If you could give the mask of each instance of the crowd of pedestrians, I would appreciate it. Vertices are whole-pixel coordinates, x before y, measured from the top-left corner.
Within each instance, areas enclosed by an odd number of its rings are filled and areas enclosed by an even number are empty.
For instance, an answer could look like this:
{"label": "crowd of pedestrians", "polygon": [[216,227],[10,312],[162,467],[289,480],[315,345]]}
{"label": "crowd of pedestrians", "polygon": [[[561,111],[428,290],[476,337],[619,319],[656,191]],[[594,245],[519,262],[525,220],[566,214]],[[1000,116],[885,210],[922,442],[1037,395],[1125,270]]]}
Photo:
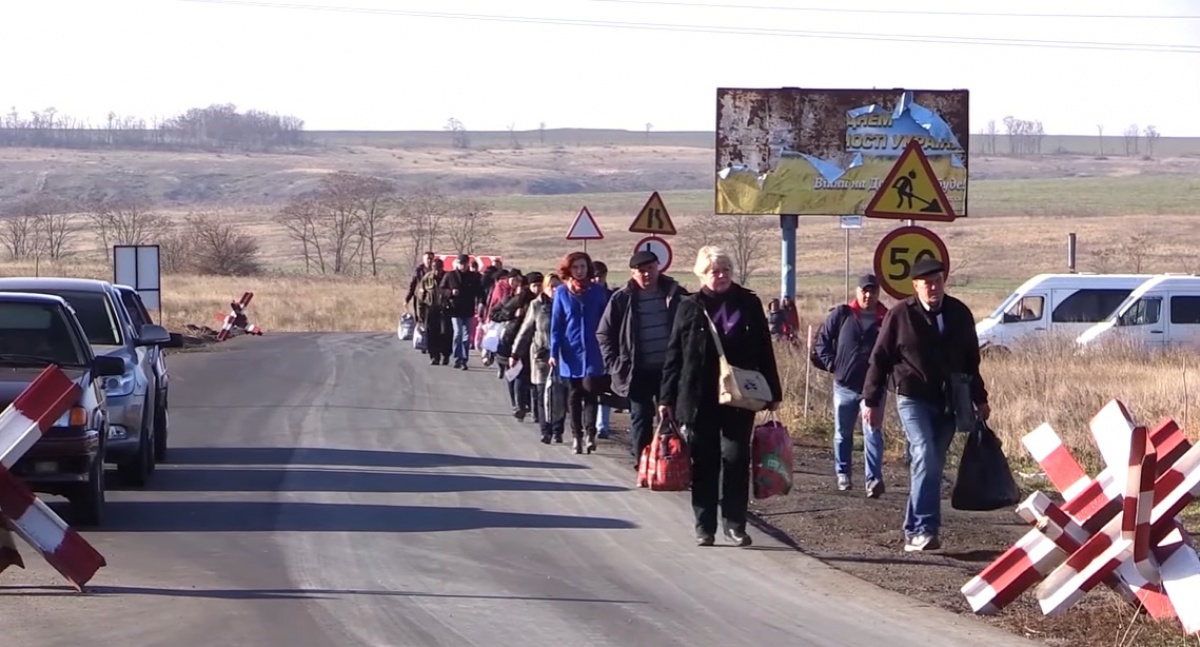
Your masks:
{"label": "crowd of pedestrians", "polygon": [[[467,369],[472,349],[506,384],[514,417],[538,425],[541,443],[561,444],[569,431],[574,454],[591,454],[609,431],[609,416],[614,408],[630,412],[630,450],[634,467],[659,425],[672,422],[687,439],[692,463],[691,495],[697,544],[713,545],[720,516],[726,538],[737,546],[752,543],[746,532],[753,412],[722,404],[719,385],[723,366],[736,366],[762,373],[774,396],[767,408],[775,411],[783,395],[772,340],[798,341],[799,319],[791,300],[771,300],[766,307],[752,291],[733,281],[731,258],[717,246],[700,248],[693,270],[701,287],[694,293],[661,271],[655,254],[639,250],[629,260],[630,279],[614,289],[608,286],[608,267],[580,250],[566,255],[553,271],[523,273],[498,261],[481,273],[468,255],[459,255],[448,273],[430,252],[414,274],[405,303],[415,302],[431,364]],[[948,449],[956,431],[966,431],[964,419],[987,421],[989,414],[972,314],[965,304],[945,293],[945,268],[934,259],[922,259],[912,268],[914,295],[887,309],[879,301],[879,283],[872,274],[860,277],[853,299],[830,310],[811,343],[810,362],[833,376],[833,471],[839,491],[853,489],[851,457],[855,424],[863,426],[865,495],[876,499],[884,494],[882,417],[889,392],[895,396],[912,482],[904,523],[906,552],[940,548],[941,479]]]}

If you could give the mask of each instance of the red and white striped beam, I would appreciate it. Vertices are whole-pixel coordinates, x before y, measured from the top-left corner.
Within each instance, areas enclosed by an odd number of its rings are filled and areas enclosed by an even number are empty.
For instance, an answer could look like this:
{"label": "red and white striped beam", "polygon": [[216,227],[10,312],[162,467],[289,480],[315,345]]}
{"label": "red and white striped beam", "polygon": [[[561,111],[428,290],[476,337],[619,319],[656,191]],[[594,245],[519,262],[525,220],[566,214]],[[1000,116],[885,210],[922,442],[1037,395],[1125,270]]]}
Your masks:
{"label": "red and white striped beam", "polygon": [[9,470],[46,431],[78,401],[81,389],[57,367],[50,366],[43,370],[0,416],[0,572],[11,566],[25,567],[11,535],[15,533],[36,549],[50,565],[81,591],[83,587],[106,562],[98,552],[41,501]]}

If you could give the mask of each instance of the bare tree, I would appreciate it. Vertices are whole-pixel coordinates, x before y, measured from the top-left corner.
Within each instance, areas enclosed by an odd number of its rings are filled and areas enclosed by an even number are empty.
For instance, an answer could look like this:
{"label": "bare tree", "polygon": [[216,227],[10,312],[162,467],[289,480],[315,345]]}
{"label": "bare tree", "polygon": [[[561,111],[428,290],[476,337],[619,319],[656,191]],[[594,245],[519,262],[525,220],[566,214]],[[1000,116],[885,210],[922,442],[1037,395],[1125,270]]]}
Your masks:
{"label": "bare tree", "polygon": [[334,274],[344,274],[350,271],[363,246],[358,211],[360,196],[358,192],[358,176],[342,171],[322,178],[317,200],[318,216],[315,222],[316,229],[329,263],[328,269]]}
{"label": "bare tree", "polygon": [[512,150],[521,150],[522,147],[515,133],[515,123],[510,123],[507,127],[509,133],[510,139],[510,146]]}
{"label": "bare tree", "polygon": [[1123,133],[1123,138],[1126,156],[1132,156],[1138,154],[1139,150],[1139,142],[1140,132],[1139,127],[1134,123],[1127,127]]}
{"label": "bare tree", "polygon": [[988,121],[985,132],[985,151],[992,155],[997,155],[997,150],[996,144],[997,142],[997,126],[995,120],[992,119]]}
{"label": "bare tree", "polygon": [[539,144],[545,144],[545,137],[546,123],[543,121],[539,123],[539,128],[538,126],[539,136]]}
{"label": "bare tree", "polygon": [[1035,155],[1041,153],[1041,147],[1045,134],[1043,124],[1038,120],[1025,120],[1010,116],[1006,116],[1003,121],[1009,144],[1009,153],[1015,155]]}
{"label": "bare tree", "polygon": [[469,137],[464,125],[461,121],[455,118],[450,118],[445,127],[451,134],[453,147],[463,149],[469,148]]}
{"label": "bare tree", "polygon": [[708,245],[719,245],[724,246],[727,239],[728,217],[714,214],[701,214],[692,218],[690,224],[681,228],[679,236],[681,245],[676,251],[686,256],[694,257],[699,249]]}
{"label": "bare tree", "polygon": [[1098,132],[1099,156],[1105,156],[1104,143],[1104,138],[1103,134],[1104,130],[1104,126],[1100,124],[1097,125]]}
{"label": "bare tree", "polygon": [[262,274],[263,268],[260,259],[260,249],[258,241],[252,236],[240,233],[234,225],[213,214],[193,214],[188,215],[185,220],[185,229],[191,241],[189,252],[192,270],[201,275],[248,276]]}
{"label": "bare tree", "polygon": [[314,195],[291,200],[275,217],[275,221],[283,226],[289,237],[299,244],[306,271],[316,270],[320,273],[346,274],[357,268],[359,273],[370,272],[372,276],[379,276],[385,248],[397,234],[395,186],[388,180],[344,171],[325,176]]}
{"label": "bare tree", "polygon": [[38,217],[38,227],[43,244],[43,249],[48,259],[56,261],[63,260],[75,238],[78,229],[71,215],[67,213],[44,213]]}
{"label": "bare tree", "polygon": [[1133,273],[1140,273],[1150,270],[1151,261],[1158,253],[1158,243],[1151,234],[1145,231],[1129,235],[1118,245],[1117,250],[1119,256],[1125,259]]}
{"label": "bare tree", "polygon": [[167,119],[153,118],[148,125],[145,119],[108,112],[106,123],[93,128],[83,120],[60,113],[53,107],[31,111],[25,119],[15,107],[0,122],[0,146],[49,147],[87,149],[91,148],[237,150],[271,150],[282,147],[295,148],[311,144],[302,135],[303,121],[293,116],[270,114],[256,110],[240,112],[233,105],[225,104],[192,109]]}
{"label": "bare tree", "polygon": [[20,212],[16,212],[4,216],[0,221],[0,241],[12,261],[20,261],[37,256],[41,245],[36,216],[30,215]]}
{"label": "bare tree", "polygon": [[432,251],[444,234],[444,228],[450,200],[434,187],[424,187],[416,192],[406,196],[400,202],[400,229],[407,242],[407,256],[404,260],[408,266],[415,266],[419,257],[426,251]]}
{"label": "bare tree", "polygon": [[721,216],[729,221],[728,230],[728,250],[734,262],[738,280],[747,283],[756,269],[767,234],[772,231],[772,219],[753,215]]}
{"label": "bare tree", "polygon": [[300,244],[306,272],[311,272],[314,267],[322,274],[327,271],[321,241],[318,235],[317,221],[321,210],[317,200],[311,196],[291,199],[273,219],[283,227],[290,238]]}
{"label": "bare tree", "polygon": [[13,260],[30,256],[40,257],[44,256],[52,260],[61,260],[66,254],[76,231],[67,202],[49,194],[38,194],[19,201],[6,212],[13,222],[6,222],[0,235]]}
{"label": "bare tree", "polygon": [[345,183],[345,194],[353,201],[358,228],[357,234],[362,244],[362,253],[358,254],[360,273],[364,272],[364,264],[369,265],[371,276],[379,276],[384,250],[397,234],[397,230],[394,217],[395,203],[395,186],[393,182],[376,177],[348,174],[339,174],[341,182]]}
{"label": "bare tree", "polygon": [[650,137],[650,133],[653,127],[653,123],[647,122],[645,126],[646,141],[649,142]]}
{"label": "bare tree", "polygon": [[156,236],[161,234],[166,223],[166,219],[152,211],[148,199],[143,196],[124,196],[122,197],[101,199],[92,203],[88,217],[92,222],[103,246],[106,259],[111,259],[111,245],[141,245],[150,244]]}
{"label": "bare tree", "polygon": [[456,252],[470,254],[474,253],[476,243],[490,239],[493,233],[491,205],[475,200],[457,200],[451,204],[446,221],[445,235]]}
{"label": "bare tree", "polygon": [[1148,156],[1153,157],[1154,153],[1154,148],[1156,140],[1160,137],[1160,133],[1157,131],[1156,127],[1152,125],[1147,125],[1144,130],[1144,134],[1147,152]]}

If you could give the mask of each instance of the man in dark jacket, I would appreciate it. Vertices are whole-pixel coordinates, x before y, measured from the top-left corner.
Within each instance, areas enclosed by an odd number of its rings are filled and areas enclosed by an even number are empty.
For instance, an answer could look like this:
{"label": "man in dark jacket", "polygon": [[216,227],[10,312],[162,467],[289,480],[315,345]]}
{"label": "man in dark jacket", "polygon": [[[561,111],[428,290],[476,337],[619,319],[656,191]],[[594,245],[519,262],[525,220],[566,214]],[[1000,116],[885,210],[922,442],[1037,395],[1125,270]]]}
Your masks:
{"label": "man in dark jacket", "polygon": [[422,263],[416,267],[410,280],[410,284],[404,302],[406,305],[414,300],[416,296],[417,289],[422,279],[425,275],[438,261],[433,251],[427,251],[423,256]]}
{"label": "man in dark jacket", "polygon": [[[989,416],[988,394],[979,371],[980,357],[973,313],[963,302],[945,294],[945,267],[933,258],[926,258],[915,263],[912,271],[914,294],[887,312],[872,351],[863,392],[868,425],[882,424],[884,400],[890,376],[897,396],[897,412],[910,446],[911,489],[905,517],[906,552],[940,549],[941,485],[946,454],[957,427],[955,411],[972,408],[975,419],[986,421]],[[958,398],[956,384],[966,384],[965,394]]]}
{"label": "man in dark jacket", "polygon": [[[834,442],[835,472],[839,491],[848,491],[851,487],[852,438],[856,421],[861,417],[862,393],[870,355],[887,309],[878,301],[878,281],[874,275],[868,274],[859,278],[855,296],[851,303],[835,307],[818,331],[813,346],[813,356],[820,368],[833,374]],[[864,418],[863,423],[866,492],[868,497],[877,498],[885,491],[882,473],[883,440],[881,426],[868,424]]]}
{"label": "man in dark jacket", "polygon": [[654,253],[645,250],[634,253],[629,262],[632,278],[626,285],[612,293],[597,330],[596,335],[607,370],[610,374],[613,393],[628,399],[630,404],[631,450],[636,461],[652,437],[657,398],[662,379],[662,369],[679,300],[688,293],[677,281],[660,273],[658,258]]}
{"label": "man in dark jacket", "polygon": [[446,297],[446,312],[451,318],[453,333],[453,353],[455,360],[455,368],[467,370],[470,328],[476,305],[482,297],[481,277],[479,273],[470,271],[468,267],[471,258],[465,254],[459,254],[454,264],[454,269],[443,277],[441,286]]}

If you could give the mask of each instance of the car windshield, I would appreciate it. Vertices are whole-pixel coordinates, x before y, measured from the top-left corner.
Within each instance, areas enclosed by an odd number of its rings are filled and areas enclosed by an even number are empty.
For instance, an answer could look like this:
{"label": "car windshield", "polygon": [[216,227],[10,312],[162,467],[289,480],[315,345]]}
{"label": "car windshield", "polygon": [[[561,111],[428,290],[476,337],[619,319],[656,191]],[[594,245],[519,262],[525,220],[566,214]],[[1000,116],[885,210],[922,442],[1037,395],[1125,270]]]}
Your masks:
{"label": "car windshield", "polygon": [[1021,297],[1020,292],[1014,292],[1001,303],[994,311],[989,314],[988,318],[993,319],[999,318],[1008,310],[1009,306]]}
{"label": "car windshield", "polygon": [[57,295],[69,303],[88,338],[89,344],[116,346],[122,345],[123,341],[119,321],[111,303],[105,292],[40,289],[23,291]]}
{"label": "car windshield", "polygon": [[39,359],[67,366],[82,366],[86,364],[84,351],[80,347],[63,309],[53,304],[0,301],[0,365],[10,364],[37,364]]}

